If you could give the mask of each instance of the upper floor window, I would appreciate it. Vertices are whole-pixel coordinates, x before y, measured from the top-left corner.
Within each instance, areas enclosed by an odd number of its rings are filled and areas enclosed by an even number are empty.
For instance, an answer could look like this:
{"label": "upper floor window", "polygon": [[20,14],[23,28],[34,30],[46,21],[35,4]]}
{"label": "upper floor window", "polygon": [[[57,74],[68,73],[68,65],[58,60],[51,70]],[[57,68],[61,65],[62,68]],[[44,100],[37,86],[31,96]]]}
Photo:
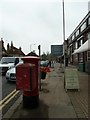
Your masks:
{"label": "upper floor window", "polygon": [[74,34],[72,37],[72,41],[74,38]]}
{"label": "upper floor window", "polygon": [[77,49],[78,48],[77,43],[76,41],[75,43],[75,49]]}
{"label": "upper floor window", "polygon": [[82,24],[84,25],[81,26],[81,33],[86,27],[86,22]]}
{"label": "upper floor window", "polygon": [[78,48],[83,44],[83,40],[81,38],[78,42]]}
{"label": "upper floor window", "polygon": [[77,30],[76,35],[76,36],[79,35],[79,30]]}

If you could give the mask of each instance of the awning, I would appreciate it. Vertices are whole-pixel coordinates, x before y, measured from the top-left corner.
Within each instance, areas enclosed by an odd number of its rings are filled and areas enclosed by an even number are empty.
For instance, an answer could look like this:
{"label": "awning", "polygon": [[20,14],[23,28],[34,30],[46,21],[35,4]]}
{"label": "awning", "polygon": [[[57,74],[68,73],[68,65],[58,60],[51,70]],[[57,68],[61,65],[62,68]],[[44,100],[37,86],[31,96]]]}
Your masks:
{"label": "awning", "polygon": [[90,39],[88,39],[82,46],[75,50],[74,51],[72,54],[74,54],[84,52],[90,50]]}

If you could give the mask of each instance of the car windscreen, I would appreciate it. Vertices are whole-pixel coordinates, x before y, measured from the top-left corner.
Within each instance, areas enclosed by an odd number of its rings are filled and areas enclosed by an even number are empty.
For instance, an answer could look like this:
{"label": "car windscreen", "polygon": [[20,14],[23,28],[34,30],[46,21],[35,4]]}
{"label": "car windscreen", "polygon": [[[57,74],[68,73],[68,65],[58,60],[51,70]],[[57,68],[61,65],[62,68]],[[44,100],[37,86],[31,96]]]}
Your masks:
{"label": "car windscreen", "polygon": [[1,60],[1,64],[12,63],[16,62],[15,61],[15,58],[2,58]]}

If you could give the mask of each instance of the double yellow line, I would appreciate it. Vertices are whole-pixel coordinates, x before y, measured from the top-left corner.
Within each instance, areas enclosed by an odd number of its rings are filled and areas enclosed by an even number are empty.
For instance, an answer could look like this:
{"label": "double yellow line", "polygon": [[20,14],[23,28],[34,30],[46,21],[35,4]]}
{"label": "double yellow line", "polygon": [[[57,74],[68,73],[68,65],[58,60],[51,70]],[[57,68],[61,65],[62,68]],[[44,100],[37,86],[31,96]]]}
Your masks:
{"label": "double yellow line", "polygon": [[4,108],[16,95],[20,92],[18,91],[16,91],[16,89],[13,91],[7,96],[2,100],[0,102],[0,109],[1,111],[3,107]]}

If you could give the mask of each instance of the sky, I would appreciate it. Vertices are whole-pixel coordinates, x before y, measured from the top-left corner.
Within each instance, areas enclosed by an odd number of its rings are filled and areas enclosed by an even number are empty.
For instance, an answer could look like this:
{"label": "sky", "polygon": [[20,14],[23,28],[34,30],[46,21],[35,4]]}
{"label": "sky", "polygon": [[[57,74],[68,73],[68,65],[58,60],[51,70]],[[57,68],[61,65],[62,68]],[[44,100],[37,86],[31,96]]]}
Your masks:
{"label": "sky", "polygon": [[[49,52],[50,54],[51,50],[51,45],[59,45],[63,44],[63,13],[62,0],[0,0],[0,38],[3,38],[5,47],[6,48],[7,43],[11,44],[11,41],[13,41],[13,45],[18,48],[21,47],[23,52],[26,54],[27,54],[31,51],[35,50],[35,51],[38,55],[38,45],[41,45],[41,54]],[[88,4],[89,0],[64,0],[65,9],[64,7],[65,13],[65,39],[67,39],[73,31],[81,21],[86,15],[88,12]]]}

